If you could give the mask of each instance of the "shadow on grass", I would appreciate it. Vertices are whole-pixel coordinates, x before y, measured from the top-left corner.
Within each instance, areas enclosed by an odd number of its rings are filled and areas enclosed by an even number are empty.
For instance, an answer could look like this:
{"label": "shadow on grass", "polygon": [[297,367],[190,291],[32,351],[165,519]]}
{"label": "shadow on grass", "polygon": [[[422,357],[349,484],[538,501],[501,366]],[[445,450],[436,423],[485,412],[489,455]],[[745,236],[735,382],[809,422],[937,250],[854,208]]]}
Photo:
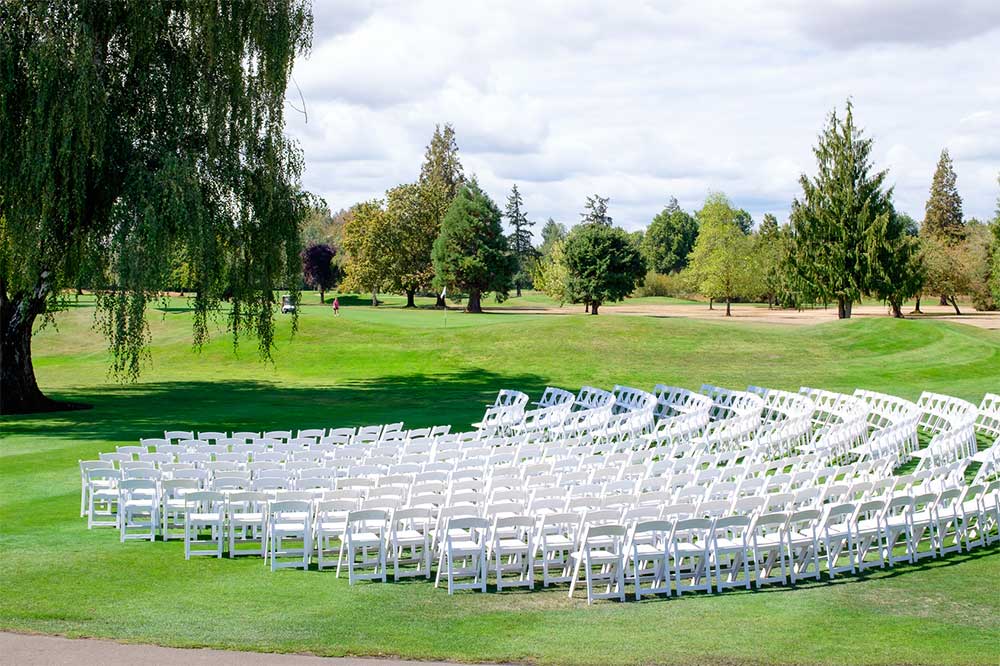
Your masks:
{"label": "shadow on grass", "polygon": [[0,418],[0,429],[5,435],[90,440],[128,441],[156,435],[166,429],[217,430],[256,430],[351,426],[402,421],[412,428],[447,423],[462,431],[479,418],[500,388],[516,388],[537,397],[546,386],[544,377],[532,374],[502,374],[478,370],[465,370],[452,373],[396,375],[348,381],[326,386],[299,386],[249,380],[229,381],[177,381],[105,386],[54,394],[55,398],[94,405],[92,410]]}

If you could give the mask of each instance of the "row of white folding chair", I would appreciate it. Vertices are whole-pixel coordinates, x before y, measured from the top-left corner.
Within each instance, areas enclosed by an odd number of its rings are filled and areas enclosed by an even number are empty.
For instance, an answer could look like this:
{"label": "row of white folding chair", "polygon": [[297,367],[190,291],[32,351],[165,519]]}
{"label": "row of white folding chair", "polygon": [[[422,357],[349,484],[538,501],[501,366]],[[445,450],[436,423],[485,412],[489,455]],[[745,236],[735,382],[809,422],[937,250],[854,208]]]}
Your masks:
{"label": "row of white folding chair", "polygon": [[[315,468],[315,463],[306,462],[294,464],[287,462],[285,467],[269,467],[265,462],[248,464],[255,478],[284,478],[289,485],[275,486],[268,487],[294,487],[293,478],[302,478],[302,473],[312,469],[311,478],[328,479],[330,475],[321,469]],[[609,480],[615,477],[614,470],[595,468],[590,476],[577,474],[576,479],[570,479],[574,473],[565,474],[561,480],[562,484],[567,486],[580,483],[593,482],[597,473],[606,472],[602,478]],[[218,462],[202,464],[215,466],[212,472],[215,477],[221,475],[229,479],[239,479],[238,468],[226,466]],[[170,469],[171,476],[178,478],[199,478],[207,482],[206,476],[199,473]],[[777,469],[764,463],[748,469],[748,473],[764,473]],[[710,481],[717,474],[710,468],[698,473]],[[143,463],[131,462],[122,462],[118,464],[131,468],[144,467]],[[81,510],[85,503],[84,492],[81,492]],[[248,486],[236,484],[228,487],[246,487]],[[598,457],[595,462],[599,464],[602,460]],[[182,463],[172,464],[179,467]],[[621,492],[630,492],[627,488]],[[634,478],[642,478],[637,474]],[[331,483],[328,487],[336,487]],[[474,470],[469,473],[475,475]]]}

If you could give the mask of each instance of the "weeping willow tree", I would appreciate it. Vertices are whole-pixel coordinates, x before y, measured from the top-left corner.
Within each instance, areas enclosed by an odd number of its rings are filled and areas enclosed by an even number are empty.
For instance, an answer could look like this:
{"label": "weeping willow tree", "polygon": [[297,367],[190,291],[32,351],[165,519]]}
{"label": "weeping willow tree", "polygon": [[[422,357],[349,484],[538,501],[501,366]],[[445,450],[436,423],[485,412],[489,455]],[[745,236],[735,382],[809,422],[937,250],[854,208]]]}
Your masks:
{"label": "weeping willow tree", "polygon": [[32,3],[0,0],[0,352],[0,413],[19,413],[64,407],[40,393],[31,363],[31,335],[37,318],[51,317],[64,289],[86,282],[97,292],[97,324],[108,339],[114,374],[130,380],[138,376],[150,340],[145,307],[168,282],[172,256],[184,256],[196,294],[193,299],[195,345],[206,341],[211,316],[224,311],[234,343],[244,335],[255,336],[265,358],[272,348],[275,289],[289,287],[297,299],[298,228],[308,203],[298,184],[303,163],[298,149],[284,135],[284,96],[294,58],[311,47],[312,17],[307,0],[143,0],[66,0]]}

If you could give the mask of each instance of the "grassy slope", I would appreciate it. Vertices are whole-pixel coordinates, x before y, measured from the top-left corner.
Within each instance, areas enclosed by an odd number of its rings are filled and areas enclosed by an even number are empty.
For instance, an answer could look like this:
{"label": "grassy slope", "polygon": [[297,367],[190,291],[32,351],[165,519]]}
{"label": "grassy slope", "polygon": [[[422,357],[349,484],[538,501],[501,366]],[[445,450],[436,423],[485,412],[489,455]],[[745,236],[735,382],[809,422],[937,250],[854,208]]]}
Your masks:
{"label": "grassy slope", "polygon": [[751,383],[794,389],[806,383],[845,391],[861,386],[915,398],[925,387],[978,401],[984,391],[1000,389],[1000,335],[939,322],[865,320],[802,328],[653,318],[447,314],[430,310],[413,312],[347,306],[336,320],[326,307],[304,307],[299,334],[290,340],[288,318],[281,320],[274,366],[258,363],[252,343],[234,353],[223,335],[197,356],[190,351],[190,318],[179,299],[167,312],[154,311],[152,361],[139,384],[124,387],[107,381],[104,345],[89,329],[90,307],[75,307],[59,316],[59,329],[40,332],[35,344],[39,380],[53,395],[94,404],[94,410],[0,421],[0,628],[188,645],[343,654],[394,654],[412,657],[598,664],[703,661],[802,663],[998,663],[1000,655],[1000,553],[997,548],[867,576],[786,589],[587,607],[584,601],[566,599],[564,591],[449,596],[423,582],[348,587],[329,572],[267,572],[260,560],[185,562],[178,542],[119,544],[111,530],[87,531],[78,516],[78,460],[167,427],[222,428],[306,427],[404,420],[415,425],[445,422],[468,424],[499,387],[518,387],[537,393],[545,384],[611,386],[614,382],[650,387],[658,381],[696,388],[702,381],[734,386]]}

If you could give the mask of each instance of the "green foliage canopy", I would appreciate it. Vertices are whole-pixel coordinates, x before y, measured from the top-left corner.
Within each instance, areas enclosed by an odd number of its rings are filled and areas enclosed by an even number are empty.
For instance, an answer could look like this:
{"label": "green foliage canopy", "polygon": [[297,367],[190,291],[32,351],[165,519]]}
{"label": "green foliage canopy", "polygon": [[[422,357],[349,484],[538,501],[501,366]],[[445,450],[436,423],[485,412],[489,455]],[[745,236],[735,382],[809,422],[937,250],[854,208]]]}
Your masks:
{"label": "green foliage canopy", "polygon": [[[235,342],[243,332],[255,335],[265,358],[272,347],[274,290],[298,285],[299,224],[307,204],[299,189],[302,156],[283,134],[286,84],[295,58],[310,48],[312,17],[306,0],[252,0],[227,4],[193,0],[127,2],[80,0],[73,2],[0,2],[0,193],[0,317],[7,342],[30,335],[31,325],[83,271],[100,291],[98,321],[109,342],[114,373],[127,378],[137,377],[148,339],[144,308],[169,279],[169,257],[182,247],[197,293],[193,300],[195,344],[208,338],[208,314],[219,309],[222,294],[229,296],[228,321]],[[4,372],[3,412],[20,409],[10,401],[42,402],[30,368],[30,345],[7,350],[5,366],[18,366],[21,384]]]}
{"label": "green foliage canopy", "polygon": [[688,256],[692,249],[698,232],[697,223],[693,217],[681,209],[676,199],[672,197],[667,206],[655,216],[644,235],[642,245],[642,253],[648,269],[663,274],[679,271],[687,265]]}
{"label": "green foliage canopy", "polygon": [[643,264],[638,248],[628,233],[621,229],[599,220],[608,219],[606,209],[592,222],[577,225],[569,234],[564,244],[565,264],[568,275],[567,290],[571,301],[589,304],[591,314],[598,315],[598,309],[603,303],[620,301],[630,294],[644,274]]}

